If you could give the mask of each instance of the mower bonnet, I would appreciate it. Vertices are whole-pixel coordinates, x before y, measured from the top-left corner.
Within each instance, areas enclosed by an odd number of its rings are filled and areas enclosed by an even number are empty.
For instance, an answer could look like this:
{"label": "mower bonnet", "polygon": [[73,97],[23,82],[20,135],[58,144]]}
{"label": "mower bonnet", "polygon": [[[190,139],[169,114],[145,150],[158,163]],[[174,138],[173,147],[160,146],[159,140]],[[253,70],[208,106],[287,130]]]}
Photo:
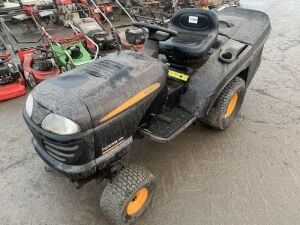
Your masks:
{"label": "mower bonnet", "polygon": [[130,108],[131,111],[140,108],[134,118],[136,120],[132,125],[137,126],[145,112],[154,98],[165,85],[166,77],[166,72],[163,63],[153,58],[137,53],[129,51],[122,51],[124,52],[115,53],[73,70],[67,72],[56,78],[51,78],[42,83],[35,88],[32,93],[37,105],[42,106],[33,111],[32,118],[39,117],[35,122],[39,124],[48,113],[53,112],[68,118],[80,125],[82,131],[97,127],[102,124],[101,119],[128,100],[152,85],[157,85],[157,89],[152,93],[140,102],[143,106],[139,107],[136,105]]}

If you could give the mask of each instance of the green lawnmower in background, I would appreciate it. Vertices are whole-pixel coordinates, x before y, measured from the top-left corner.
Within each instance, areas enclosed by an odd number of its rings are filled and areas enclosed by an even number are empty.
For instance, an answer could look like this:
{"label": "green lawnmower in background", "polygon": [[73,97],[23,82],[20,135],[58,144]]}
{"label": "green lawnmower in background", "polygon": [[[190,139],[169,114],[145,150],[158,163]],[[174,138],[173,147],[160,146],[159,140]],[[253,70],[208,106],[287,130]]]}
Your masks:
{"label": "green lawnmower in background", "polygon": [[[44,30],[44,31],[48,37],[49,41],[49,45],[53,53],[55,61],[61,68],[62,72],[67,71],[73,69],[90,62],[96,60],[98,56],[99,48],[97,44],[83,33],[78,33],[80,32],[75,33],[60,35],[56,35],[52,36]],[[95,46],[96,51],[93,57],[82,44],[86,39]]]}

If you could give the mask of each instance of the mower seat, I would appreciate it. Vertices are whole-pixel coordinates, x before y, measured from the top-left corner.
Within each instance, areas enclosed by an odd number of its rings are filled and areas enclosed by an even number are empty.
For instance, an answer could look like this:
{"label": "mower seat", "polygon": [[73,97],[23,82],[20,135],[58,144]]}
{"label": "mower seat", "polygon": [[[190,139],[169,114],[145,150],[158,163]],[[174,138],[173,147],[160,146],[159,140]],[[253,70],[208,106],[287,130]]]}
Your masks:
{"label": "mower seat", "polygon": [[167,40],[159,42],[160,53],[164,54],[169,58],[173,58],[181,60],[198,59],[205,57],[212,46],[213,46],[217,39],[219,30],[219,21],[217,16],[214,12],[206,10],[194,9],[184,9],[177,11],[171,19],[169,26],[169,28],[178,32],[178,36],[174,36]]}

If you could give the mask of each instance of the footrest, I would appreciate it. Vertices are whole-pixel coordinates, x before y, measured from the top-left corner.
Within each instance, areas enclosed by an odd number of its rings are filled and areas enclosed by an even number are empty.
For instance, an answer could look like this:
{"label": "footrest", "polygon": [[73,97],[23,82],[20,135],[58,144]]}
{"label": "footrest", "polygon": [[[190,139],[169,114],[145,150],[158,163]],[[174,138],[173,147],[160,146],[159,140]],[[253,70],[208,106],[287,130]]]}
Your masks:
{"label": "footrest", "polygon": [[144,128],[139,131],[145,136],[155,141],[162,142],[168,142],[175,138],[178,135],[194,122],[196,118],[195,117],[194,115],[181,108],[174,108],[174,109],[163,114],[161,115],[163,116],[171,119],[168,121],[164,121],[159,119],[155,119],[148,128]]}

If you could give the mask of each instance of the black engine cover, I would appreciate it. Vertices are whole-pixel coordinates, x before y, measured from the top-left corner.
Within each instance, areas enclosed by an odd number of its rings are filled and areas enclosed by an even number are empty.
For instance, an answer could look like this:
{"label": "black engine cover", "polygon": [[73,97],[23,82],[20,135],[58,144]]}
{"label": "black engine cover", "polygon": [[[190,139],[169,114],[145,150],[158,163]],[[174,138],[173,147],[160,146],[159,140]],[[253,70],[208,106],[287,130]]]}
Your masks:
{"label": "black engine cover", "polygon": [[32,55],[33,62],[34,60],[33,67],[35,70],[44,71],[49,71],[53,69],[53,64],[50,59],[53,56],[45,52],[39,51]]}
{"label": "black engine cover", "polygon": [[11,65],[6,64],[8,63],[2,63],[4,62],[0,63],[0,85],[3,85],[8,83],[13,82],[18,78],[18,72],[15,66]]}
{"label": "black engine cover", "polygon": [[134,45],[143,44],[144,44],[146,38],[145,34],[143,30],[139,28],[130,28],[125,31],[126,39],[128,42],[129,43]]}
{"label": "black engine cover", "polygon": [[8,65],[6,63],[2,63],[1,65],[0,63],[0,76],[6,75],[9,74],[10,71]]}

